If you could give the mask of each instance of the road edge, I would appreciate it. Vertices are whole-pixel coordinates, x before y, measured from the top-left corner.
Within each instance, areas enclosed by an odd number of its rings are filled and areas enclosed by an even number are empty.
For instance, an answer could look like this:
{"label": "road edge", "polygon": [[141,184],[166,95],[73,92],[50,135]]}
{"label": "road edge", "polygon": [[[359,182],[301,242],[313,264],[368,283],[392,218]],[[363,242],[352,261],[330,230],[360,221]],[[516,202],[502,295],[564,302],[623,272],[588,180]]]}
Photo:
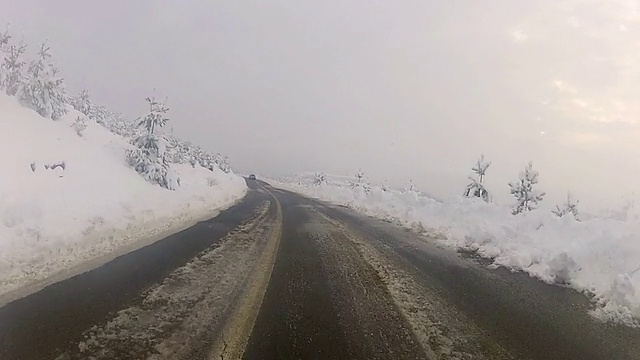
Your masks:
{"label": "road edge", "polygon": [[47,287],[85,273],[89,272],[106,264],[120,257],[154,244],[159,241],[188,229],[202,222],[216,218],[223,212],[238,204],[244,200],[248,192],[234,201],[217,208],[213,209],[202,215],[193,217],[189,220],[171,227],[153,235],[144,236],[113,251],[77,264],[69,268],[63,269],[43,279],[28,283],[13,290],[0,294],[0,307],[29,296],[42,290]]}
{"label": "road edge", "polygon": [[276,223],[269,236],[268,243],[265,250],[259,259],[256,268],[256,276],[250,279],[239,297],[240,301],[234,305],[228,316],[209,353],[209,359],[216,360],[242,359],[245,349],[250,337],[270,281],[280,245],[282,231],[283,215],[281,204],[273,193],[260,184],[261,189],[270,194],[276,206]]}

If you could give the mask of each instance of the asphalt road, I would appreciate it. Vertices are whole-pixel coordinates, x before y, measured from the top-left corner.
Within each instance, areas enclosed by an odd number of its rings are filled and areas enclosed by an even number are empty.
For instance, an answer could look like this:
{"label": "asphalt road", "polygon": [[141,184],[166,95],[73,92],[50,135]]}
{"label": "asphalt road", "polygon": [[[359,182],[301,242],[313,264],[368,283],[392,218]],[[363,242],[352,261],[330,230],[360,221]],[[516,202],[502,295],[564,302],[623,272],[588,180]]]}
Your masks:
{"label": "asphalt road", "polygon": [[438,247],[433,239],[424,238],[388,223],[366,217],[345,208],[332,206],[272,187],[262,182],[247,180],[251,190],[245,199],[216,217],[80,275],[61,281],[0,308],[0,359],[272,359],[640,359],[640,330],[599,322],[588,315],[590,304],[585,296],[566,288],[544,284],[523,274],[488,268],[481,260]]}

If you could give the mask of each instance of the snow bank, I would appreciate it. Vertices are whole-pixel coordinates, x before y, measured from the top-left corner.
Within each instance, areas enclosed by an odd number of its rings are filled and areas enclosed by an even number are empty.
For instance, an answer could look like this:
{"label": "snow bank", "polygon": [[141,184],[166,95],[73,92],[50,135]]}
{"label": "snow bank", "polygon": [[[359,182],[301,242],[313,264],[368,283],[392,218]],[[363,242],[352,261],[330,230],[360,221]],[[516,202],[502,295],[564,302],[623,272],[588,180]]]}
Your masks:
{"label": "snow bank", "polygon": [[274,181],[275,185],[327,201],[348,206],[368,215],[389,220],[430,235],[442,243],[452,247],[476,252],[483,257],[492,259],[494,265],[524,271],[549,283],[563,284],[594,295],[595,309],[593,315],[633,326],[640,317],[640,248],[640,222],[593,218],[579,222],[569,216],[560,218],[545,210],[538,210],[514,217],[509,208],[484,203],[478,199],[454,198],[439,202],[416,191],[384,190],[374,185],[369,193],[360,187],[352,188],[344,178],[327,177],[327,183],[315,186],[310,175]]}
{"label": "snow bank", "polygon": [[2,94],[0,98],[0,151],[2,155],[0,175],[0,295],[46,278],[61,271],[97,258],[131,249],[135,243],[182,227],[197,220],[215,215],[216,211],[233,203],[246,194],[246,185],[241,177],[215,169],[211,171],[198,166],[171,164],[181,177],[181,186],[175,191],[170,191],[147,182],[125,163],[125,151],[131,147],[127,141],[88,119],[86,129],[80,137],[70,125],[81,113],[71,111],[58,121],[42,118],[35,112],[21,106],[16,99]]}

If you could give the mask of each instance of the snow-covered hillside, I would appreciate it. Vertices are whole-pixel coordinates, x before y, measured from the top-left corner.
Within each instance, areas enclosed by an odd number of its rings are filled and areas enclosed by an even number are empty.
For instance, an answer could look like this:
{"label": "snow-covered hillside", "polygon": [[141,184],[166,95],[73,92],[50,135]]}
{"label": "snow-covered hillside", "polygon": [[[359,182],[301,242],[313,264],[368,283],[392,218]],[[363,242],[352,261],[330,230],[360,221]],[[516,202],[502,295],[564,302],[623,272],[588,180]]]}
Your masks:
{"label": "snow-covered hillside", "polygon": [[594,295],[594,309],[593,314],[601,318],[633,325],[640,317],[640,294],[637,290],[640,286],[640,223],[634,220],[624,221],[596,218],[578,222],[572,216],[558,217],[546,210],[536,210],[516,216],[512,215],[512,209],[486,203],[476,198],[454,198],[443,201],[437,201],[413,189],[397,190],[363,184],[354,186],[353,178],[326,176],[323,182],[310,173],[302,176],[272,181],[272,184],[327,201],[348,206],[369,215],[390,220],[431,236],[445,245],[474,252],[493,261],[494,265],[524,271],[546,282],[567,285]]}
{"label": "snow-covered hillside", "polygon": [[[96,259],[106,259],[140,246],[161,234],[178,230],[197,220],[207,218],[241,198],[246,192],[246,184],[242,178],[212,165],[207,169],[198,164],[170,164],[180,179],[180,186],[172,192],[146,180],[126,163],[126,151],[132,147],[129,140],[115,134],[69,106],[67,114],[55,121],[43,117],[35,111],[22,106],[16,98],[0,93],[0,152],[2,156],[0,176],[0,296],[17,288],[41,281],[61,271],[74,268]],[[80,136],[73,125],[78,117],[85,119],[86,127]]]}

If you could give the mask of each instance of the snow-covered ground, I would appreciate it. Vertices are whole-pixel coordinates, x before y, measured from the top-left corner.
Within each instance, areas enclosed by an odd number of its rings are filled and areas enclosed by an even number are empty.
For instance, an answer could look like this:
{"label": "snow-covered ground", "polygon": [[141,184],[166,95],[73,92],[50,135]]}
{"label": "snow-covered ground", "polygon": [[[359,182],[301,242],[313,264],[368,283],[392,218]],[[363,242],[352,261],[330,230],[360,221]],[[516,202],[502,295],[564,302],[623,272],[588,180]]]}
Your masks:
{"label": "snow-covered ground", "polygon": [[[125,152],[132,147],[126,139],[114,134],[95,122],[87,119],[87,128],[80,137],[70,126],[76,118],[83,115],[69,107],[69,113],[59,120],[45,119],[34,111],[20,105],[16,98],[0,94],[0,151],[2,155],[0,175],[0,298],[13,290],[42,281],[56,274],[97,259],[105,259],[138,247],[156,237],[182,228],[198,220],[209,217],[243,197],[246,192],[246,184],[242,178],[215,168],[211,171],[198,165],[170,164],[181,178],[181,185],[175,192],[146,181],[125,162]],[[51,170],[51,165],[63,163],[65,165]]]}
{"label": "snow-covered ground", "polygon": [[361,187],[352,187],[350,181],[354,178],[327,176],[325,184],[315,185],[312,173],[295,177],[270,181],[273,185],[331,202],[345,205],[371,216],[390,220],[431,236],[447,246],[476,252],[483,257],[493,259],[494,266],[501,266],[526,272],[546,282],[567,285],[594,295],[594,316],[634,326],[640,318],[640,252],[640,222],[634,219],[623,221],[594,217],[584,221],[577,221],[571,216],[559,218],[547,210],[536,210],[517,216],[512,215],[510,208],[486,203],[478,199],[453,198],[442,201],[437,201],[417,191],[386,189],[373,185],[368,193]]}

